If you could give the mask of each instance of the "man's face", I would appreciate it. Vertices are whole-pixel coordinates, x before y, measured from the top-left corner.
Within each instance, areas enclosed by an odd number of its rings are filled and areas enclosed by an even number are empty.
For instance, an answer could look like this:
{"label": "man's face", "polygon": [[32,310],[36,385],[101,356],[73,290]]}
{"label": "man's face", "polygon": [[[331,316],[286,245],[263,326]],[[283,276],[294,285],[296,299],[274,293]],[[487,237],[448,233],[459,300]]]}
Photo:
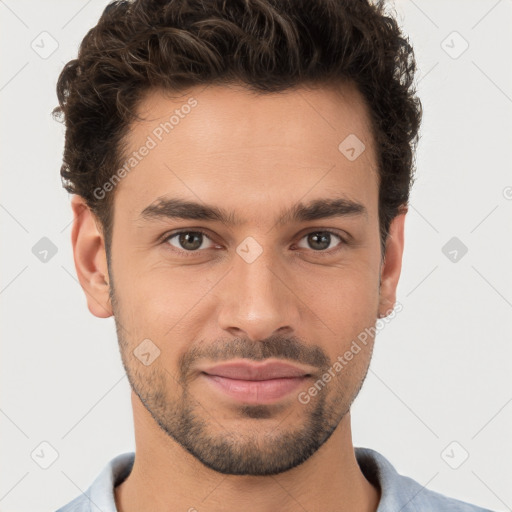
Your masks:
{"label": "man's face", "polygon": [[[128,153],[150,146],[146,156],[116,185],[110,271],[112,302],[123,361],[132,388],[160,428],[207,466],[222,473],[262,475],[279,473],[302,463],[327,440],[347,413],[365,378],[374,344],[371,337],[339,372],[333,366],[365,329],[374,326],[379,311],[380,252],[376,155],[367,114],[358,92],[345,85],[341,93],[327,88],[313,90],[299,89],[271,95],[256,95],[236,86],[195,88],[173,99],[154,90],[138,107],[145,120],[134,124],[128,138]],[[362,205],[364,210],[329,217],[284,215],[292,206],[343,199]],[[172,217],[169,200],[187,201],[222,210],[228,219]],[[278,367],[255,374],[264,363],[285,362],[298,370],[295,377]],[[331,368],[330,380],[310,391]],[[157,129],[174,114],[172,129]],[[192,213],[192,208],[180,209],[180,214]],[[250,368],[239,368],[236,363],[247,363]],[[350,136],[342,150],[337,147]]]}

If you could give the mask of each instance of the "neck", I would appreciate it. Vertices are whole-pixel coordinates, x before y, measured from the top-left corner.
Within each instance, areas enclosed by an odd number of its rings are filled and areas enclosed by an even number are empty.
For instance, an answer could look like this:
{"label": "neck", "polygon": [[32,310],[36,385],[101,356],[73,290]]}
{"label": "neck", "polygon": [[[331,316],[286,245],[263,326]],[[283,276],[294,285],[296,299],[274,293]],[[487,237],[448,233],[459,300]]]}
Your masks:
{"label": "neck", "polygon": [[245,476],[220,474],[206,467],[161,430],[132,391],[135,425],[136,455],[132,471],[125,481],[115,488],[116,507],[119,512],[134,512],[142,510],[161,512],[172,510],[200,510],[233,512],[246,509],[255,512],[291,512],[307,510],[336,510],[340,512],[376,512],[380,497],[379,491],[366,480],[356,460],[351,438],[350,413],[346,414],[327,442],[304,463],[286,472],[270,476]]}

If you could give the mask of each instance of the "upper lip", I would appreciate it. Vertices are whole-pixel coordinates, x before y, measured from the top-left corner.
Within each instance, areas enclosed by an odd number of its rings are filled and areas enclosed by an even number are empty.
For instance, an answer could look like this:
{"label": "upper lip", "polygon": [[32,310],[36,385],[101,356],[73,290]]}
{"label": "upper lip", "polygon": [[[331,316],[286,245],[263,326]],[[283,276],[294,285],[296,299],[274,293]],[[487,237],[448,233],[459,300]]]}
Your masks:
{"label": "upper lip", "polygon": [[245,380],[253,380],[255,381],[282,378],[301,377],[310,376],[307,372],[300,368],[291,364],[282,362],[251,363],[247,362],[230,362],[216,365],[202,369],[203,372],[211,375],[234,379]]}

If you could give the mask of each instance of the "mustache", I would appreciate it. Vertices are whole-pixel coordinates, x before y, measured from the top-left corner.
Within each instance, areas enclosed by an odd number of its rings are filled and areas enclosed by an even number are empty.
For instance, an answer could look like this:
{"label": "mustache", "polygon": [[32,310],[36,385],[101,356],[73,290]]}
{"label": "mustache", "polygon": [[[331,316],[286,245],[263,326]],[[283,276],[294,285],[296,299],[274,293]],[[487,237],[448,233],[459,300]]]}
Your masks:
{"label": "mustache", "polygon": [[223,362],[238,358],[260,361],[270,358],[283,359],[313,366],[322,370],[330,366],[330,360],[322,348],[316,345],[309,345],[304,343],[296,337],[285,337],[278,335],[274,335],[262,341],[255,341],[245,338],[239,338],[218,341],[213,344],[200,343],[194,346],[180,357],[179,366],[181,375],[185,376],[196,361],[200,359],[206,359],[212,362]]}

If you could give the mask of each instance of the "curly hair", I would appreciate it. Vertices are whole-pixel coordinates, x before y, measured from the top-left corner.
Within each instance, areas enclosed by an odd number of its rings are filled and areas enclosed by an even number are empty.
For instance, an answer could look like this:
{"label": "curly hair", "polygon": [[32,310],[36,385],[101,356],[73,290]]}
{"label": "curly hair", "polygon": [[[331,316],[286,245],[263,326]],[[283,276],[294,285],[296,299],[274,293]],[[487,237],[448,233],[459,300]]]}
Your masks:
{"label": "curly hair", "polygon": [[113,0],[106,6],[96,26],[89,30],[81,42],[77,57],[64,66],[57,83],[58,106],[51,111],[54,119],[65,122],[65,145],[60,173],[63,185],[68,192],[80,195],[100,221],[108,254],[112,233],[113,191],[100,199],[93,192],[108,180],[124,161],[125,140],[132,122],[137,120],[136,109],[146,93],[154,87],[179,92],[194,85],[241,83],[248,89],[262,94],[281,91],[308,83],[355,83],[369,108],[371,127],[377,152],[379,180],[379,223],[382,258],[391,222],[407,205],[414,176],[415,152],[423,109],[414,89],[415,60],[413,49],[402,33],[395,18],[387,14],[384,0],[373,3],[369,0],[198,0]]}

